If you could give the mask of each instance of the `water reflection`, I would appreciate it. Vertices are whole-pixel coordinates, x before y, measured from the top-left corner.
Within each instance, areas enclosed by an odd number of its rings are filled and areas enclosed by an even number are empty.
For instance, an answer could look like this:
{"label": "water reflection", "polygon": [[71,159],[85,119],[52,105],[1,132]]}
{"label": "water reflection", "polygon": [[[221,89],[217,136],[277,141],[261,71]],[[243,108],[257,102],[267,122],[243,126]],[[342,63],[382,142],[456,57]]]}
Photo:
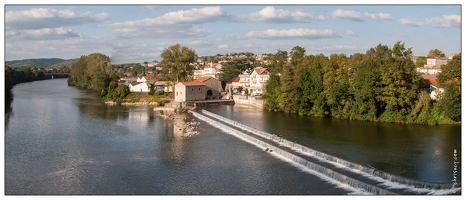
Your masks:
{"label": "water reflection", "polygon": [[11,115],[13,115],[13,110],[12,106],[13,98],[13,93],[9,90],[5,90],[5,127],[7,130]]}

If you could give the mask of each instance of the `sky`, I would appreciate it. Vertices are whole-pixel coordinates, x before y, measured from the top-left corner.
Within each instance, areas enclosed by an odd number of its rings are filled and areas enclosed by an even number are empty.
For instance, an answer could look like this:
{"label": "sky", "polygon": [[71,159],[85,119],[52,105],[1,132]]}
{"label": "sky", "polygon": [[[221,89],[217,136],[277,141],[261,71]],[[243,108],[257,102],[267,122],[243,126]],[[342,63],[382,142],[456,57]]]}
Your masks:
{"label": "sky", "polygon": [[443,2],[448,4],[437,5],[419,4],[380,4],[376,5],[358,4],[304,4],[299,1],[288,1],[284,4],[272,1],[237,4],[213,4],[208,2],[196,1],[204,4],[192,4],[188,5],[181,1],[169,1],[173,4],[146,4],[137,0],[115,4],[80,4],[53,4],[34,4],[25,2],[8,0],[4,5],[4,57],[6,61],[36,58],[57,58],[70,59],[93,53],[101,53],[109,56],[113,64],[150,62],[155,60],[160,61],[160,53],[170,46],[178,43],[194,50],[198,56],[250,52],[258,54],[275,53],[279,50],[289,51],[296,46],[304,47],[307,55],[323,54],[327,56],[333,53],[351,55],[355,53],[363,53],[379,44],[391,47],[398,41],[404,43],[406,48],[412,48],[413,54],[419,56],[426,56],[431,49],[439,49],[447,55],[461,52],[461,24],[462,14],[460,1]]}

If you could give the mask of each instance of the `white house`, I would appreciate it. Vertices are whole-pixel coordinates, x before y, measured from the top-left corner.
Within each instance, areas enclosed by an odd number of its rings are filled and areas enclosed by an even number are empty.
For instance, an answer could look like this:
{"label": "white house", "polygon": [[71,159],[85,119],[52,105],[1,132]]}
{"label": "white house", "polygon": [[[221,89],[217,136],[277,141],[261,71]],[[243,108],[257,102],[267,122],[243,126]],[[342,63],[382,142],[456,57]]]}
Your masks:
{"label": "white house", "polygon": [[427,58],[426,63],[425,68],[428,67],[433,67],[437,66],[440,67],[442,65],[446,65],[448,60],[446,57],[440,57],[436,58]]}
{"label": "white house", "polygon": [[202,75],[205,76],[209,76],[215,78],[217,74],[220,70],[222,67],[222,65],[217,63],[213,64],[215,63],[210,63],[204,68],[203,73]]}
{"label": "white house", "polygon": [[156,81],[157,80],[156,76],[141,76],[143,77],[138,77],[136,81],[138,82],[142,82],[146,83],[144,82],[149,82],[151,83]]}
{"label": "white house", "polygon": [[130,92],[149,92],[149,88],[148,83],[144,82],[132,82],[128,85]]}
{"label": "white house", "polygon": [[421,68],[417,68],[417,72],[420,73],[430,75],[434,75],[440,73],[442,71],[441,68],[442,67],[423,67]]}
{"label": "white house", "polygon": [[257,67],[259,68],[254,68],[253,72],[250,74],[243,74],[239,75],[240,80],[239,81],[240,85],[244,88],[242,89],[248,89],[249,94],[251,94],[251,96],[261,95],[263,94],[263,90],[266,84],[270,77],[270,73],[268,72],[267,68]]}

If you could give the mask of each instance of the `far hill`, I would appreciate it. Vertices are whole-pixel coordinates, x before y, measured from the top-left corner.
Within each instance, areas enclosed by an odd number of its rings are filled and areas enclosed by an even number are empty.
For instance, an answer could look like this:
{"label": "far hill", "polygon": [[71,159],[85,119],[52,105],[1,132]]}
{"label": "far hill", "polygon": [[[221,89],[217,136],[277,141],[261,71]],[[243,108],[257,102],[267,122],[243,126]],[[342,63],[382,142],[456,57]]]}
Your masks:
{"label": "far hill", "polygon": [[59,67],[63,65],[66,65],[71,67],[72,64],[77,62],[80,59],[68,59],[68,60],[57,58],[39,58],[37,59],[25,59],[21,60],[5,61],[5,65],[7,65],[11,67],[21,67],[26,66],[35,67],[54,68]]}

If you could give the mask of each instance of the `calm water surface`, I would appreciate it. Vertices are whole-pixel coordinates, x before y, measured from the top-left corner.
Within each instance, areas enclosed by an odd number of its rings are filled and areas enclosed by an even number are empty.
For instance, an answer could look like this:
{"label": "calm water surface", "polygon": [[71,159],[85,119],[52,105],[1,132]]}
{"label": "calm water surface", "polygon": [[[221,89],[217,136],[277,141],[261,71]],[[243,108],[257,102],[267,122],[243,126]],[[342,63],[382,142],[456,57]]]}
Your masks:
{"label": "calm water surface", "polygon": [[[233,194],[347,194],[353,192],[337,184],[330,183],[278,159],[258,148],[220,131],[204,123],[200,124],[201,134],[191,137],[181,137],[174,134],[173,121],[161,120],[151,108],[141,107],[107,106],[102,103],[98,95],[89,91],[67,86],[65,78],[15,85],[11,96],[6,96],[5,131],[5,194]],[[460,126],[427,126],[361,122],[303,117],[265,111],[253,107],[237,106],[216,106],[205,108],[211,111],[268,132],[282,135],[287,139],[342,158],[365,165],[369,164],[385,171],[421,180],[436,182],[448,182],[452,180],[453,160],[453,149],[461,153]]]}

